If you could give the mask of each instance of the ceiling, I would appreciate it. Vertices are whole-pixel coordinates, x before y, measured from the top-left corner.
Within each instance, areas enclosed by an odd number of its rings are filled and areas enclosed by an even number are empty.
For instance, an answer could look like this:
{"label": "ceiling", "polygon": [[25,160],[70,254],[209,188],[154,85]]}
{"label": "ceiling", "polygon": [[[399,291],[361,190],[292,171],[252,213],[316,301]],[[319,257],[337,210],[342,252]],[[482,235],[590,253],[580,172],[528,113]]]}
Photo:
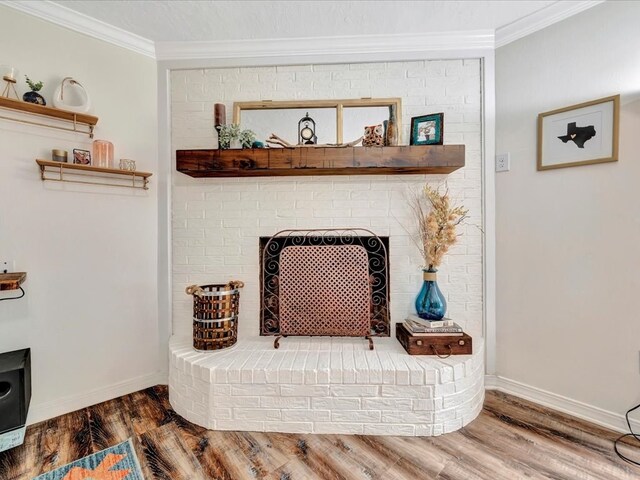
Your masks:
{"label": "ceiling", "polygon": [[53,2],[154,42],[221,41],[315,37],[408,34],[423,34],[427,32],[449,32],[485,30],[496,30],[559,2],[552,1],[369,1],[196,1],[136,0],[132,1],[60,0]]}

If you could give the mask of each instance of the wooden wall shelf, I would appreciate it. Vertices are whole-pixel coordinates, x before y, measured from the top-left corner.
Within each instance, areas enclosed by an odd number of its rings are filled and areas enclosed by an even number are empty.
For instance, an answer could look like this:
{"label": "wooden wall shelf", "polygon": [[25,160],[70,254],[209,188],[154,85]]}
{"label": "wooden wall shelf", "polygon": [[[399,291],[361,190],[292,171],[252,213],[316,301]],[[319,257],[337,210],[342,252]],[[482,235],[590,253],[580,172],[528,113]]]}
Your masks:
{"label": "wooden wall shelf", "polygon": [[176,155],[178,172],[194,177],[231,177],[278,176],[343,175],[402,174],[447,174],[465,166],[465,145],[452,145],[438,146],[425,146],[369,147],[350,147],[340,148],[318,147],[221,150],[177,150]]}
{"label": "wooden wall shelf", "polygon": [[[3,116],[0,117],[4,119],[29,124],[86,134],[93,139],[93,131],[95,126],[98,122],[98,117],[82,113],[78,113],[70,111],[49,107],[4,97],[0,97],[0,108],[16,111],[41,117],[47,117],[56,120],[71,123],[73,127],[66,127],[58,125],[19,119]],[[87,131],[77,128],[80,126],[85,126]]]}
{"label": "wooden wall shelf", "polygon": [[19,289],[21,285],[25,280],[27,274],[24,272],[19,272],[15,273],[0,273],[0,291],[4,291],[15,290]]}
{"label": "wooden wall shelf", "polygon": [[[42,181],[52,181],[76,183],[114,186],[119,187],[148,189],[149,177],[152,177],[152,173],[137,171],[128,171],[117,169],[96,167],[62,162],[57,162],[38,159],[36,161],[40,168]],[[88,178],[92,180],[84,180],[81,178]],[[68,178],[70,174],[73,178]]]}

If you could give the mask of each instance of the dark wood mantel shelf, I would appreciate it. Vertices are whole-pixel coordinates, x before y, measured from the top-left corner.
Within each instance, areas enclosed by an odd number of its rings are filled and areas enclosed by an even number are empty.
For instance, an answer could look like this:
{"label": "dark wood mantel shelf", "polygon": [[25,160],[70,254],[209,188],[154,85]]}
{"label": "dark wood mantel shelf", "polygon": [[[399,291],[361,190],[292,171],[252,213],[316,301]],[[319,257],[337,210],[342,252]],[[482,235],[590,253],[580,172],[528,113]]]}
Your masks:
{"label": "dark wood mantel shelf", "polygon": [[230,150],[177,150],[176,154],[178,171],[193,177],[298,176],[323,175],[419,174],[447,174],[465,166],[465,145],[429,146],[365,147],[330,148],[326,147],[306,148],[281,148]]}

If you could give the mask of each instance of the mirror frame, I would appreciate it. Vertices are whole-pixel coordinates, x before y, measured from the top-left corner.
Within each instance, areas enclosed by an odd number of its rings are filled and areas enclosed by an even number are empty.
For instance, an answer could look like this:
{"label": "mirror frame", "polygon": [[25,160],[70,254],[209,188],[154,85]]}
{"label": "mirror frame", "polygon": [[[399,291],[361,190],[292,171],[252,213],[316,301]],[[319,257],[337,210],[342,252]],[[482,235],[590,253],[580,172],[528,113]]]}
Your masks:
{"label": "mirror frame", "polygon": [[257,101],[233,102],[233,124],[241,124],[241,114],[243,110],[295,109],[316,108],[336,108],[336,121],[337,143],[344,143],[343,132],[343,111],[345,107],[380,107],[396,105],[396,120],[398,136],[398,145],[402,144],[401,140],[402,124],[402,99],[398,97],[394,98],[378,98],[364,97],[366,98],[354,99],[302,100],[282,101],[265,100]]}

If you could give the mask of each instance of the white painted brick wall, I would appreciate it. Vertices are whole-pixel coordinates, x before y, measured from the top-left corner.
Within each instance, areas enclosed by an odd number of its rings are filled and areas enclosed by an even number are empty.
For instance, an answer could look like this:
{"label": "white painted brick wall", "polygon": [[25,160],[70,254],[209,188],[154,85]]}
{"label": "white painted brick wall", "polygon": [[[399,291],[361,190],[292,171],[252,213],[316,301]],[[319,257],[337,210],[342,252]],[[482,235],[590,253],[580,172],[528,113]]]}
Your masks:
{"label": "white painted brick wall", "polygon": [[[351,176],[263,178],[194,179],[173,171],[173,331],[177,334],[189,334],[191,329],[191,299],[184,294],[184,286],[195,283],[223,283],[231,279],[243,279],[239,327],[241,339],[258,336],[259,293],[258,237],[271,235],[283,228],[362,227],[390,237],[391,315],[393,323],[401,321],[410,312],[421,283],[421,258],[407,231],[414,231],[414,222],[406,200],[409,192],[417,190],[426,182],[436,185],[446,180],[452,196],[470,210],[470,217],[459,242],[446,257],[439,274],[440,285],[448,300],[449,312],[474,338],[482,335],[482,301],[481,108],[480,62],[472,59],[383,63],[214,69],[174,71],[171,76],[173,149],[216,148],[216,137],[213,132],[213,104],[219,102],[226,103],[230,123],[233,102],[261,99],[273,100],[376,97],[403,97],[402,142],[408,144],[411,117],[429,113],[445,112],[445,144],[462,143],[466,144],[466,167],[448,176]],[[412,384],[411,375],[408,371],[402,382]],[[305,383],[305,379],[296,377],[292,383]]]}
{"label": "white painted brick wall", "polygon": [[[369,352],[367,342],[356,340],[349,344],[337,338],[326,341],[288,338],[282,342],[280,350],[274,351],[270,339],[247,340],[230,349],[209,353],[193,353],[190,337],[174,337],[170,342],[171,365],[169,381],[170,402],[178,414],[199,425],[220,430],[273,431],[299,433],[353,433],[373,435],[438,435],[456,430],[472,421],[480,412],[484,398],[484,346],[482,338],[474,340],[474,355],[447,358],[408,356],[394,338],[375,339],[376,349]],[[342,371],[338,381],[329,382],[317,376],[312,377],[309,384],[291,384],[293,378],[305,378],[323,359],[333,356],[352,358],[361,352],[366,364],[359,369],[368,372],[369,382],[358,383],[357,363],[343,360],[330,369]],[[274,384],[239,383],[239,379],[259,377],[273,373]],[[258,361],[271,353],[273,358],[301,360],[288,363]],[[371,365],[381,364],[382,375],[373,380]],[[413,374],[416,384],[401,384]],[[389,378],[391,382],[383,383],[383,378]]]}

